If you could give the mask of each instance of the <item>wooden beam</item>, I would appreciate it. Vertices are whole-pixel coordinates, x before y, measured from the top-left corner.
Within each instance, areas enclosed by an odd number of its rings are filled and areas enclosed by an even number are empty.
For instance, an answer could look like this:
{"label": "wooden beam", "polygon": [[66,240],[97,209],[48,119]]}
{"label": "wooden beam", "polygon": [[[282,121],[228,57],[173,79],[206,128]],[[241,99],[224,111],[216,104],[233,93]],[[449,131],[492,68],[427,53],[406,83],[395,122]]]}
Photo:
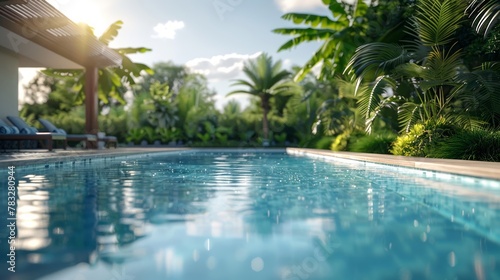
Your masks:
{"label": "wooden beam", "polygon": [[73,22],[52,6],[43,0],[0,0],[0,25],[8,30],[64,57],[84,67],[96,65],[100,67],[116,66],[121,64],[121,56],[101,42],[89,31]]}
{"label": "wooden beam", "polygon": [[85,73],[85,89],[84,87],[85,95],[85,108],[86,112],[85,116],[86,120],[86,128],[85,133],[95,135],[99,132],[98,121],[98,115],[99,111],[98,106],[98,67],[87,67]]}

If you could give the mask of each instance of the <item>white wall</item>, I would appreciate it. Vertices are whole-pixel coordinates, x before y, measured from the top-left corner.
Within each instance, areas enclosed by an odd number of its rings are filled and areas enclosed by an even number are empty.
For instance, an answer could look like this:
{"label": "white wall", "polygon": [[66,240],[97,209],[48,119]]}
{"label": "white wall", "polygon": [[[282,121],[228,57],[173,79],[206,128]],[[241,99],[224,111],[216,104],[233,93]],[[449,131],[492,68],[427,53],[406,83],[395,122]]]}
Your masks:
{"label": "white wall", "polygon": [[6,116],[12,115],[17,116],[19,115],[18,106],[18,73],[19,61],[16,55],[10,51],[4,48],[0,47],[0,118],[5,119]]}

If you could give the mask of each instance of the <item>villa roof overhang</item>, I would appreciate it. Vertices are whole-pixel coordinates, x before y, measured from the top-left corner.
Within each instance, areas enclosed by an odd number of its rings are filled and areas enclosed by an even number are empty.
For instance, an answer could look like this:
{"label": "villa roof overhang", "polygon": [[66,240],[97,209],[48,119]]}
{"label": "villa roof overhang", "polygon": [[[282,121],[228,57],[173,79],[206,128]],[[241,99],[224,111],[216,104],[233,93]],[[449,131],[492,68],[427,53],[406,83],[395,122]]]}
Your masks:
{"label": "villa roof overhang", "polygon": [[[73,22],[51,5],[44,0],[0,0],[0,32],[6,33],[8,38],[3,38],[3,47],[20,54],[19,45],[24,44],[28,45],[33,43],[72,62],[85,67],[95,67],[99,68],[103,67],[120,65],[122,59],[119,54],[100,41],[93,35],[91,31]],[[53,67],[50,65],[38,65],[42,67]]]}

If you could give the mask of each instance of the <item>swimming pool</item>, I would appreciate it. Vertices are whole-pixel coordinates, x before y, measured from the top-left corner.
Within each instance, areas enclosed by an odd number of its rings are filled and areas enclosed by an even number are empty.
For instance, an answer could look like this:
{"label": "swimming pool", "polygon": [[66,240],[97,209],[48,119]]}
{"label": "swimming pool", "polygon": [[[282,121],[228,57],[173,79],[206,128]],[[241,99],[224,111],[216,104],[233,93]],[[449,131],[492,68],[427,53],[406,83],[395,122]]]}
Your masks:
{"label": "swimming pool", "polygon": [[[15,176],[18,180],[16,274],[10,273],[5,266],[0,273],[0,279],[117,279],[405,279],[500,279],[500,181],[490,180],[316,156],[289,155],[283,152],[231,151],[205,152],[186,151],[119,158],[112,160],[94,160],[85,164],[64,163],[54,167],[17,167]],[[0,244],[4,253],[7,245],[4,238]],[[5,198],[0,205],[2,212],[7,207]],[[1,184],[7,186],[6,178],[2,178]],[[9,235],[3,228],[2,236]]]}

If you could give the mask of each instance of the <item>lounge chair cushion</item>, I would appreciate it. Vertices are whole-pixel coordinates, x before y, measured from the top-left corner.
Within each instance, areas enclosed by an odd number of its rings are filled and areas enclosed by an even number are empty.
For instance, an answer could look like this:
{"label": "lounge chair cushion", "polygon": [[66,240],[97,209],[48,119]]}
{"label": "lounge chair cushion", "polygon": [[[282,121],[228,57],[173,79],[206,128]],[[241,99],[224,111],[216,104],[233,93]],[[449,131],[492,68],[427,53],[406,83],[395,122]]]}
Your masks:
{"label": "lounge chair cushion", "polygon": [[0,126],[8,126],[8,124],[1,119],[0,120]]}
{"label": "lounge chair cushion", "polygon": [[[20,117],[14,116],[7,116],[7,119],[21,131],[23,128],[27,130],[31,130],[29,125],[22,119]],[[24,134],[26,134],[25,132]]]}
{"label": "lounge chair cushion", "polygon": [[67,135],[67,132],[63,129],[58,128],[53,124],[49,121],[45,119],[39,119],[39,121],[45,128],[46,129],[50,132],[58,133],[62,134]]}
{"label": "lounge chair cushion", "polygon": [[49,121],[44,119],[39,119],[39,122],[50,132],[58,132],[58,128]]}

